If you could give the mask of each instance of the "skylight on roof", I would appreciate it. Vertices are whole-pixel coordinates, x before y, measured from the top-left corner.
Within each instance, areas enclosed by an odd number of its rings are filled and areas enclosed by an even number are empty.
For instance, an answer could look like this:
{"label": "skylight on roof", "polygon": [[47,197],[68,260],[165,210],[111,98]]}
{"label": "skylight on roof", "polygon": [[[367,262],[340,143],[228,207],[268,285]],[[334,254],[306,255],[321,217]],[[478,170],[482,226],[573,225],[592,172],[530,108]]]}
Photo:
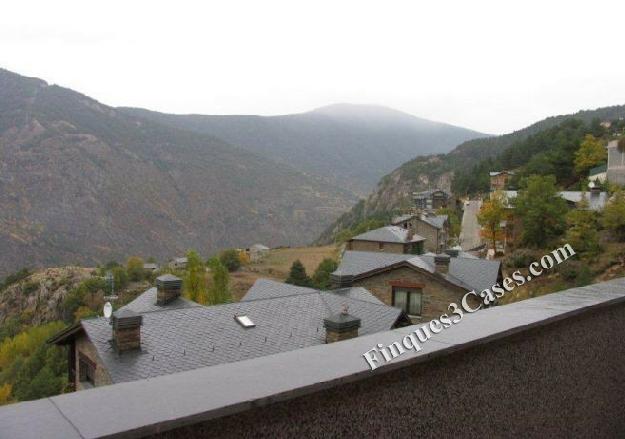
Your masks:
{"label": "skylight on roof", "polygon": [[252,327],[256,326],[255,325],[251,319],[246,315],[238,316],[235,315],[235,320],[242,326],[246,328]]}

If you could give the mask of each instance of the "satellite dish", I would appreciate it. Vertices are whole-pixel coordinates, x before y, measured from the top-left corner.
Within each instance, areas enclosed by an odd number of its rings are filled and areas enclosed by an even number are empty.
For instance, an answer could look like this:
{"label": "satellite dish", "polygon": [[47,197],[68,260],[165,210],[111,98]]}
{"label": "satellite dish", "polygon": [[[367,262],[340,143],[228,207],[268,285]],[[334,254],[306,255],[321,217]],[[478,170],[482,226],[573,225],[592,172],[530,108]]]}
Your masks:
{"label": "satellite dish", "polygon": [[106,319],[110,319],[110,318],[112,314],[113,308],[110,302],[106,302],[103,308],[104,316]]}

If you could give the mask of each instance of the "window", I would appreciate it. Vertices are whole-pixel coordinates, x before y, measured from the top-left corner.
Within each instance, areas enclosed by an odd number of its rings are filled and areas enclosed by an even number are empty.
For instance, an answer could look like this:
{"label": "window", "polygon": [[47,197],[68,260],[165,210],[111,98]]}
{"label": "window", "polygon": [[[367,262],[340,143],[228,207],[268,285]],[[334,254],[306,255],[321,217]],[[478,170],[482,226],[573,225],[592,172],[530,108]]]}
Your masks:
{"label": "window", "polygon": [[235,318],[238,323],[245,328],[254,327],[255,325],[251,319],[246,315],[236,316],[235,314]]}
{"label": "window", "polygon": [[81,383],[90,383],[91,385],[95,385],[95,364],[91,360],[81,353],[79,353],[79,379]]}
{"label": "window", "polygon": [[409,315],[414,316],[420,316],[422,311],[422,290],[419,288],[415,288],[393,287],[392,295],[393,305],[394,306],[401,309]]}

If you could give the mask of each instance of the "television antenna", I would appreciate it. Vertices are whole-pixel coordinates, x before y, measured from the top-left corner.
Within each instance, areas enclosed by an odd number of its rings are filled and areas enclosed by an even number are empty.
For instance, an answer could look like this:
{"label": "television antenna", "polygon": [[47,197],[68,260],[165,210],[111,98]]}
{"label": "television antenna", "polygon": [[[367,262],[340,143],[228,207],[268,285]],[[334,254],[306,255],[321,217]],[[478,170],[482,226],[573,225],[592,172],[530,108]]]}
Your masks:
{"label": "television antenna", "polygon": [[107,284],[110,285],[110,295],[106,296],[105,294],[104,299],[110,302],[111,301],[117,300],[119,298],[115,293],[114,287],[115,281],[114,277],[111,271],[107,271],[107,272],[104,278]]}

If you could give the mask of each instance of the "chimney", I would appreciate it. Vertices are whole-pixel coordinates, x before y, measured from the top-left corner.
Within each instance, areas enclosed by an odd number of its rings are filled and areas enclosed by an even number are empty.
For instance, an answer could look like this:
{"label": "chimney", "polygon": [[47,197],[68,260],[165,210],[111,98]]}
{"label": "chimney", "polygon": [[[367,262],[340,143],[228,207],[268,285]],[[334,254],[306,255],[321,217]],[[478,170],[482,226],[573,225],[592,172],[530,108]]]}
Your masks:
{"label": "chimney", "polygon": [[434,260],[436,271],[436,272],[443,273],[448,273],[449,266],[450,260],[450,256],[447,254],[438,254],[434,256]]}
{"label": "chimney", "polygon": [[136,313],[128,309],[117,310],[112,316],[110,323],[113,328],[113,345],[117,352],[120,353],[132,350],[140,349],[141,343],[141,339],[140,328],[142,324],[142,315]]}
{"label": "chimney", "polygon": [[157,305],[166,305],[181,296],[182,281],[181,279],[170,274],[166,274],[158,277],[156,280],[157,294]]}
{"label": "chimney", "polygon": [[324,319],[324,327],[326,331],[326,343],[330,343],[350,339],[358,336],[358,330],[361,325],[361,319],[353,316],[348,313],[348,309],[345,304],[341,312],[328,318]]}

